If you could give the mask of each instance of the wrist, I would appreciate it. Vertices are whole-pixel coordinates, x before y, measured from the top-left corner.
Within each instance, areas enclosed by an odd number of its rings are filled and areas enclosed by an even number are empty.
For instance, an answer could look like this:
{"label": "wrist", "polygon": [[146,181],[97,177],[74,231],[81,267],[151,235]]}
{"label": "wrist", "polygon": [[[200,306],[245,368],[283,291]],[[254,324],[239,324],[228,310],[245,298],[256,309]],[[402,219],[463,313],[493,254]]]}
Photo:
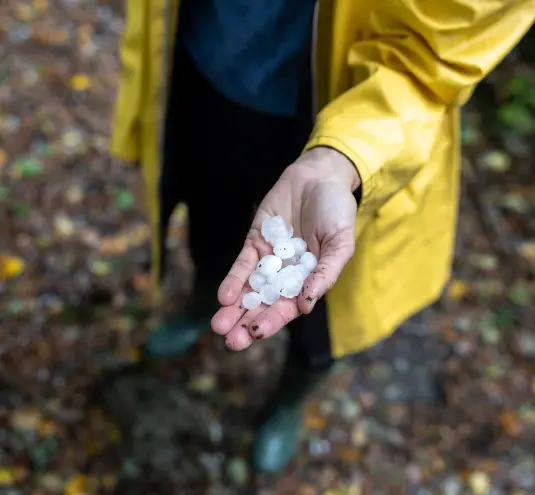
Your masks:
{"label": "wrist", "polygon": [[361,180],[358,172],[352,161],[348,159],[345,155],[333,148],[319,146],[310,149],[300,156],[296,163],[303,163],[318,170],[326,173],[329,178],[346,186],[353,192],[361,185]]}

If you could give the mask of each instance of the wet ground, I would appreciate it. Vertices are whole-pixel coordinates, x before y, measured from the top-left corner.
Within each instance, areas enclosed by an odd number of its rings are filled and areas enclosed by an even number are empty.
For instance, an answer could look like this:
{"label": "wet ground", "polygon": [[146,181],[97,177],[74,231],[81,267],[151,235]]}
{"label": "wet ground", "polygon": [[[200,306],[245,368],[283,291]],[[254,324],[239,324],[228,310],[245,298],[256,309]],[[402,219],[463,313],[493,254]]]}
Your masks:
{"label": "wet ground", "polygon": [[[362,495],[367,494],[526,495],[535,493],[535,361],[534,288],[535,252],[533,140],[535,125],[531,45],[525,44],[491,75],[465,113],[463,136],[465,147],[465,177],[454,278],[440,302],[403,326],[394,336],[366,354],[343,361],[309,403],[299,456],[281,477],[253,476],[247,464],[254,417],[274,386],[284,354],[284,335],[239,354],[227,353],[221,341],[210,334],[184,359],[153,363],[142,363],[139,347],[156,315],[149,310],[148,231],[139,196],[139,175],[135,168],[108,158],[108,140],[118,65],[116,54],[117,38],[123,27],[120,1],[72,0],[5,0],[0,6],[0,493],[19,494],[233,494]],[[184,244],[186,217],[180,210],[172,227],[177,267],[169,278],[169,303],[181,304],[190,281]]]}

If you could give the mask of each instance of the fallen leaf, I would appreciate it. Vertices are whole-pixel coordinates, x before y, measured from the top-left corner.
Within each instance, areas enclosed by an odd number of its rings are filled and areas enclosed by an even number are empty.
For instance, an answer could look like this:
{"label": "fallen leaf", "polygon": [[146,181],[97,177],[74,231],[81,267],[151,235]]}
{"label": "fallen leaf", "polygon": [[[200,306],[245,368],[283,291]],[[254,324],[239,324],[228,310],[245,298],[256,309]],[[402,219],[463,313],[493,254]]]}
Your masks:
{"label": "fallen leaf", "polygon": [[305,420],[304,422],[307,429],[312,430],[322,430],[326,428],[327,424],[327,420],[319,414],[317,408],[313,405],[309,405],[306,410],[305,416]]}
{"label": "fallen leaf", "polygon": [[503,429],[509,436],[516,437],[520,436],[521,430],[521,425],[519,421],[516,413],[512,411],[505,411],[500,414],[499,419],[501,425]]}
{"label": "fallen leaf", "polygon": [[469,291],[469,287],[467,283],[461,280],[454,280],[448,285],[447,294],[447,298],[453,301],[458,301],[465,297]]}
{"label": "fallen leaf", "polygon": [[0,467],[0,486],[4,486],[4,487],[12,485],[16,482],[16,478],[11,467]]}
{"label": "fallen leaf", "polygon": [[67,495],[88,495],[90,492],[90,484],[88,478],[82,475],[76,475],[71,478],[68,482],[65,487],[64,494]]}
{"label": "fallen leaf", "polygon": [[355,463],[359,461],[361,457],[361,453],[360,450],[353,446],[347,445],[336,445],[334,450],[338,458],[344,462],[350,465]]}
{"label": "fallen leaf", "polygon": [[57,424],[53,421],[49,419],[43,419],[40,424],[39,427],[39,432],[41,436],[46,437],[50,437],[54,436],[59,432]]}
{"label": "fallen leaf", "polygon": [[0,255],[0,281],[4,281],[12,279],[16,277],[21,274],[24,270],[24,261],[17,257],[4,255]]}
{"label": "fallen leaf", "polygon": [[0,150],[0,169],[2,169],[7,162],[7,154],[5,150],[1,149]]}
{"label": "fallen leaf", "polygon": [[129,250],[141,246],[150,239],[150,229],[146,223],[121,232],[119,234],[102,239],[100,246],[100,252],[104,254],[114,255],[123,254]]}
{"label": "fallen leaf", "polygon": [[75,74],[71,80],[71,88],[75,91],[81,92],[84,91],[88,91],[92,85],[91,81],[87,75],[83,74]]}

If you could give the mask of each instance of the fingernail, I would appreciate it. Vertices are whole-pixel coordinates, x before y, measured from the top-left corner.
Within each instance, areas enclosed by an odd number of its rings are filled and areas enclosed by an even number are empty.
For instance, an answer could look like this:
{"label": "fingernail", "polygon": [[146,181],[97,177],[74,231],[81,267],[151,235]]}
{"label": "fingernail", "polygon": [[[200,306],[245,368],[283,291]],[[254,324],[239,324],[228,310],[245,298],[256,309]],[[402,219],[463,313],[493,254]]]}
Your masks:
{"label": "fingernail", "polygon": [[313,298],[310,303],[311,310],[313,309],[317,301],[317,298]]}

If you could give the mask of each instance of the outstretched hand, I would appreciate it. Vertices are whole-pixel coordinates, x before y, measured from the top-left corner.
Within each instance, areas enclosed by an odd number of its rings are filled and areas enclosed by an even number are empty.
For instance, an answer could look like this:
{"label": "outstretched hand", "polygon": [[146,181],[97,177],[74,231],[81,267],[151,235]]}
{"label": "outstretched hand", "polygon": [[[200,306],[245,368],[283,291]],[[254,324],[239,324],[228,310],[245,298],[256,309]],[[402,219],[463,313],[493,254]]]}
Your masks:
{"label": "outstretched hand", "polygon": [[[284,171],[280,178],[263,200],[256,214],[243,248],[218,291],[218,300],[222,306],[212,319],[212,328],[216,333],[226,336],[226,346],[233,350],[242,350],[250,346],[252,341],[271,337],[295,318],[311,312],[317,300],[333,287],[342,270],[354,253],[356,212],[357,206],[352,192],[361,184],[355,166],[344,156],[334,150],[326,148],[314,148],[304,154]],[[261,227],[265,218],[281,215],[294,229],[294,236],[303,238],[307,242],[308,248],[318,259],[318,265],[305,281],[301,295],[292,299],[281,298],[271,306],[261,305],[257,309],[246,311],[241,302],[243,295],[252,290],[247,283],[249,277],[262,257],[272,253],[272,248],[261,235]]]}

